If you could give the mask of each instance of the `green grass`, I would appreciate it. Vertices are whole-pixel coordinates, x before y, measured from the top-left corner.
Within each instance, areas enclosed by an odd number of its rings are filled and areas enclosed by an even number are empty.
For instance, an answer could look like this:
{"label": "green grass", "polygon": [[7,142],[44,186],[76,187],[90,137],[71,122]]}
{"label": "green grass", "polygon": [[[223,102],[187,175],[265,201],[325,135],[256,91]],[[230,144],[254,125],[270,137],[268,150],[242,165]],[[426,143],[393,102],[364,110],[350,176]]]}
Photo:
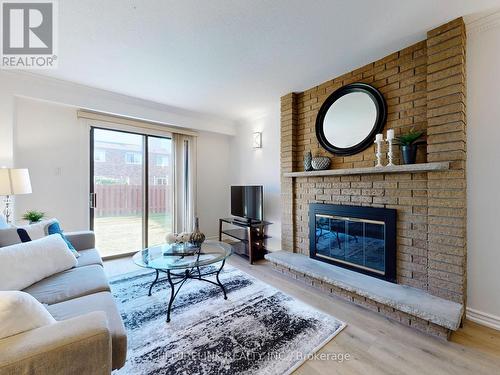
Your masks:
{"label": "green grass", "polygon": [[[96,234],[96,245],[103,256],[108,256],[137,251],[142,249],[142,215],[136,215],[134,216],[118,216],[96,217],[94,221],[94,230]],[[166,234],[172,231],[172,222],[171,215],[159,214],[151,214],[149,217],[149,226],[148,230],[149,246],[164,243]]]}

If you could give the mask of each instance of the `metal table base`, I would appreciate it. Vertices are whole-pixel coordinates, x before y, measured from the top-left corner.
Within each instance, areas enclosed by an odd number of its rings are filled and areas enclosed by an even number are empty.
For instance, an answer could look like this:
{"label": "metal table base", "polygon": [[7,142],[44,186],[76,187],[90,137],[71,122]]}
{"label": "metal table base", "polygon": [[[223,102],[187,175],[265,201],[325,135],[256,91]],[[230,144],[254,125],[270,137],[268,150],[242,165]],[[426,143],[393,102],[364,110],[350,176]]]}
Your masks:
{"label": "metal table base", "polygon": [[[170,297],[168,305],[166,323],[170,322],[170,315],[173,303],[177,295],[184,284],[189,279],[203,281],[220,287],[224,295],[224,299],[227,300],[226,290],[220,280],[219,275],[225,264],[225,259],[221,262],[221,266],[218,270],[210,272],[202,273],[199,267],[194,267],[187,269],[182,273],[175,273],[170,270],[160,270],[163,272],[167,272],[167,277],[170,287]],[[148,296],[152,296],[152,287],[158,282],[160,269],[156,269],[156,276],[149,288]],[[216,283],[203,277],[216,275]],[[177,288],[174,287],[178,284]]]}

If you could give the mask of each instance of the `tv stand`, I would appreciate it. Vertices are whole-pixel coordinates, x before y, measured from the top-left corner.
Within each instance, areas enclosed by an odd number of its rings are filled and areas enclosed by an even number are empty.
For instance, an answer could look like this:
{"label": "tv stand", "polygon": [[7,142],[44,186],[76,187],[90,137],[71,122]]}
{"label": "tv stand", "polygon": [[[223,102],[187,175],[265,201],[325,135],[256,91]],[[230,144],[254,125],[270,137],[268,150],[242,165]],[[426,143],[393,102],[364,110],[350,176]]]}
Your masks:
{"label": "tv stand", "polygon": [[[270,238],[266,233],[266,227],[272,224],[271,222],[263,221],[258,222],[252,221],[250,222],[244,219],[236,218],[221,218],[219,221],[219,241],[222,241],[222,236],[226,235],[240,242],[236,244],[233,247],[235,253],[248,258],[252,265],[255,260],[262,259],[266,252],[265,243],[266,239]],[[229,228],[225,229],[223,224],[230,224],[240,228],[231,229]]]}
{"label": "tv stand", "polygon": [[247,225],[247,224],[251,224],[252,222],[252,220],[250,219],[248,219],[236,217],[232,220],[235,222],[236,222]]}

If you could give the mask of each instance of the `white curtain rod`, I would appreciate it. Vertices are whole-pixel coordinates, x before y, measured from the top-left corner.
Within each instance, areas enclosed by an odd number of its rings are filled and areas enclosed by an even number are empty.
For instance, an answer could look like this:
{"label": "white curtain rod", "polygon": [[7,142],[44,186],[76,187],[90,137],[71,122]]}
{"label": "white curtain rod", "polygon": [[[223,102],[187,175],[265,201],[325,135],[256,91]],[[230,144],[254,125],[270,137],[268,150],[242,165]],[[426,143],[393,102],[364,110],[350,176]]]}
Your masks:
{"label": "white curtain rod", "polygon": [[192,136],[198,136],[198,132],[192,130],[174,126],[164,125],[161,123],[130,118],[96,112],[89,111],[85,110],[77,110],[77,117],[96,121],[114,123],[124,125],[151,130],[162,132],[168,132],[176,134],[180,134]]}

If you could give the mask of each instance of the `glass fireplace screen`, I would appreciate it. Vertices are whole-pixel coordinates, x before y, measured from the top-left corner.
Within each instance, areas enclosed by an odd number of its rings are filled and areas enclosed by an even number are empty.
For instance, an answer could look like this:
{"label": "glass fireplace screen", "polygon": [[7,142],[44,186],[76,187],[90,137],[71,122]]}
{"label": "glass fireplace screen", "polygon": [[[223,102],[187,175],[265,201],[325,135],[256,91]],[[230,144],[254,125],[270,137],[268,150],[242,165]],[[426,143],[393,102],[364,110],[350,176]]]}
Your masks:
{"label": "glass fireplace screen", "polygon": [[337,261],[348,265],[385,275],[385,223],[380,221],[367,220],[363,219],[328,215],[316,214],[315,225],[316,256]]}

